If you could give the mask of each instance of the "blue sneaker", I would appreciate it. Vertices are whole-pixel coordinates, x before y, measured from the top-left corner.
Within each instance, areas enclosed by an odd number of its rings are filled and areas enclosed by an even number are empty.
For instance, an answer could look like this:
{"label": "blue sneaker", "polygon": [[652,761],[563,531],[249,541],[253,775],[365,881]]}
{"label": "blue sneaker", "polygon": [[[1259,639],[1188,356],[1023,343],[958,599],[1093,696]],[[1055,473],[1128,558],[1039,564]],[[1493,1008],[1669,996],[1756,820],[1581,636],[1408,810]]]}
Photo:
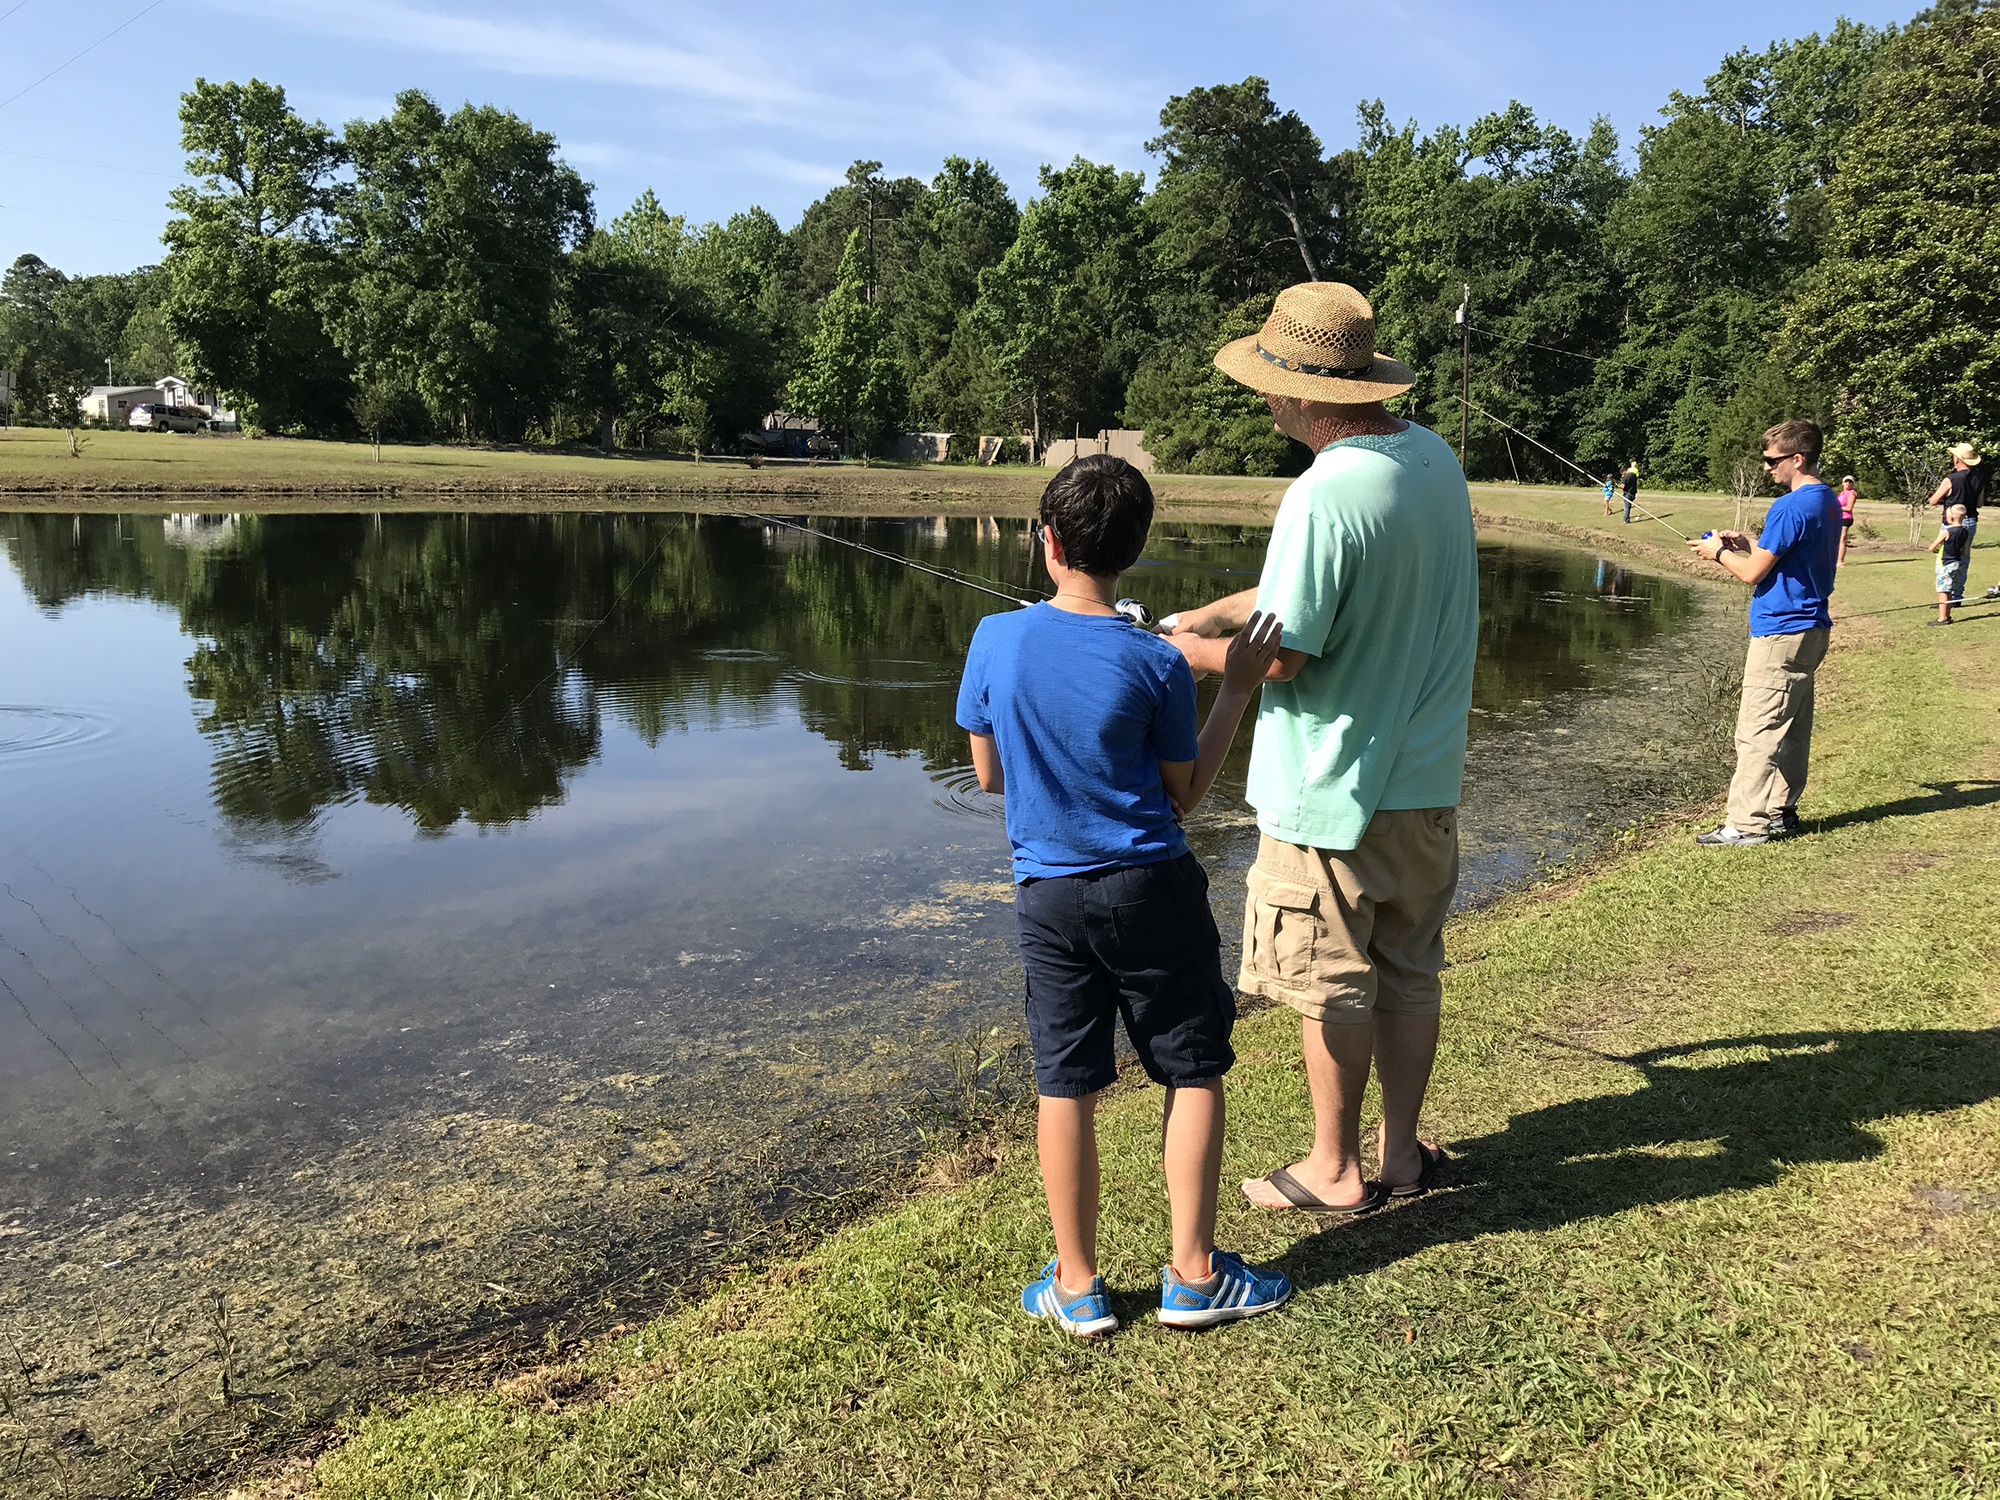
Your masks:
{"label": "blue sneaker", "polygon": [[1051,1258],[1037,1279],[1024,1288],[1021,1299],[1023,1310],[1030,1316],[1053,1320],[1066,1331],[1079,1337],[1094,1337],[1109,1334],[1118,1328],[1118,1320],[1111,1312],[1101,1276],[1094,1278],[1088,1290],[1081,1294],[1072,1294],[1061,1287],[1057,1279],[1057,1259]]}
{"label": "blue sneaker", "polygon": [[1211,1275],[1205,1284],[1190,1283],[1178,1276],[1171,1265],[1163,1268],[1160,1322],[1166,1326],[1189,1329],[1205,1328],[1275,1310],[1290,1299],[1294,1287],[1283,1274],[1251,1266],[1234,1254],[1217,1250],[1211,1252]]}

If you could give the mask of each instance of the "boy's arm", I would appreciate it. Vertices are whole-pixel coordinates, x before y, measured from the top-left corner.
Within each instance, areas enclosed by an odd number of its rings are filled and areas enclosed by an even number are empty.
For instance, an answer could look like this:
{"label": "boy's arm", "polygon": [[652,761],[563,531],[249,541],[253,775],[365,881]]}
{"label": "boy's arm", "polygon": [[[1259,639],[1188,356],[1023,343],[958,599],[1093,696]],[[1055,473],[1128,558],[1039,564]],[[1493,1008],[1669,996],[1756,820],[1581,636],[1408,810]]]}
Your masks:
{"label": "boy's arm", "polygon": [[989,793],[1004,794],[1004,773],[994,737],[987,734],[973,734],[969,736],[973,768],[980,787]]}
{"label": "boy's arm", "polygon": [[1948,537],[1948,531],[1942,527],[1931,545],[1925,549],[1927,553],[1938,551]]}
{"label": "boy's arm", "polygon": [[1178,815],[1185,817],[1205,797],[1224,763],[1242,716],[1254,692],[1276,662],[1283,625],[1274,616],[1253,612],[1229,644],[1223,667],[1223,680],[1197,741],[1197,759],[1192,762],[1159,762],[1162,779]]}

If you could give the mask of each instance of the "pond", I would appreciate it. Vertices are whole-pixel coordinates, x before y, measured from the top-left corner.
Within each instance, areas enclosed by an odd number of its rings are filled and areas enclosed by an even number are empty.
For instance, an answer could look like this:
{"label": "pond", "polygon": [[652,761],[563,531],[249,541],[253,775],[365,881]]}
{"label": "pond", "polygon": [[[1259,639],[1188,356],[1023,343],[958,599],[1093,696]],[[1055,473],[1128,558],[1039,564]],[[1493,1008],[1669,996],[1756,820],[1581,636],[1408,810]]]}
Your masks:
{"label": "pond", "polygon": [[[31,1430],[112,1465],[119,1444],[153,1467],[316,1419],[331,1401],[493,1329],[638,1303],[911,1152],[960,1039],[1019,1019],[1001,803],[977,790],[951,710],[970,633],[1002,600],[892,560],[902,556],[1024,597],[1032,584],[1025,522],[1005,519],[791,520],[688,514],[0,516],[0,1080],[1,1327],[33,1364]],[[1714,784],[1720,774],[1701,694],[1688,686],[1736,627],[1697,591],[1589,556],[1481,539],[1481,642],[1466,805],[1464,901],[1480,899],[1623,820]],[[1253,583],[1265,540],[1260,528],[1161,524],[1125,588],[1161,614]],[[1189,836],[1214,871],[1221,926],[1232,938],[1255,827],[1241,799],[1248,732]],[[235,1401],[215,1400],[225,1346]]]}

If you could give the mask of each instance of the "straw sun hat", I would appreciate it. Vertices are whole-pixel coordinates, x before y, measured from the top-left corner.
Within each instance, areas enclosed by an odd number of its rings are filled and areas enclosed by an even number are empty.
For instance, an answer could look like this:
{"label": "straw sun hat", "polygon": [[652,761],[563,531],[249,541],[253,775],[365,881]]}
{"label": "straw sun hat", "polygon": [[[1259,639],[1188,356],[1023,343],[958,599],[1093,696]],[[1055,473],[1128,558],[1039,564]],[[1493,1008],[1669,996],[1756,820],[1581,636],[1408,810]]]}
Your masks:
{"label": "straw sun hat", "polygon": [[1337,404],[1357,404],[1381,400],[1409,390],[1417,381],[1412,369],[1375,351],[1375,318],[1368,300],[1352,286],[1333,282],[1313,282],[1293,286],[1280,293],[1260,333],[1228,343],[1216,355],[1213,363],[1227,375],[1258,392]]}
{"label": "straw sun hat", "polygon": [[1950,447],[1948,451],[1952,457],[1962,460],[1969,465],[1977,465],[1980,461],[1980,453],[1974,444],[1968,441],[1962,441]]}

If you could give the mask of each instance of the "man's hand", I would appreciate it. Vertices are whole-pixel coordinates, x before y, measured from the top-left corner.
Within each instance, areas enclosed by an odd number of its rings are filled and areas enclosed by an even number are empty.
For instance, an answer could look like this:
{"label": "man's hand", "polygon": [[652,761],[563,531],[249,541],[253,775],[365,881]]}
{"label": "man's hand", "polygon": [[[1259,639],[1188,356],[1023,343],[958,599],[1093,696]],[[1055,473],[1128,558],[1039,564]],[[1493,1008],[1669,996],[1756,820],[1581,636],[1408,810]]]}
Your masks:
{"label": "man's hand", "polygon": [[1719,562],[1721,554],[1726,551],[1749,551],[1749,539],[1745,533],[1732,530],[1716,531],[1711,538],[1689,538],[1689,546],[1696,554],[1711,562]]}
{"label": "man's hand", "polygon": [[1179,611],[1169,617],[1168,635],[1184,634],[1207,639],[1215,639],[1233,634],[1241,628],[1255,607],[1257,590],[1253,588],[1215,601],[1207,605]]}
{"label": "man's hand", "polygon": [[1230,641],[1224,658],[1222,690],[1226,692],[1247,697],[1267,677],[1271,663],[1277,658],[1282,632],[1282,624],[1274,614],[1254,612]]}

